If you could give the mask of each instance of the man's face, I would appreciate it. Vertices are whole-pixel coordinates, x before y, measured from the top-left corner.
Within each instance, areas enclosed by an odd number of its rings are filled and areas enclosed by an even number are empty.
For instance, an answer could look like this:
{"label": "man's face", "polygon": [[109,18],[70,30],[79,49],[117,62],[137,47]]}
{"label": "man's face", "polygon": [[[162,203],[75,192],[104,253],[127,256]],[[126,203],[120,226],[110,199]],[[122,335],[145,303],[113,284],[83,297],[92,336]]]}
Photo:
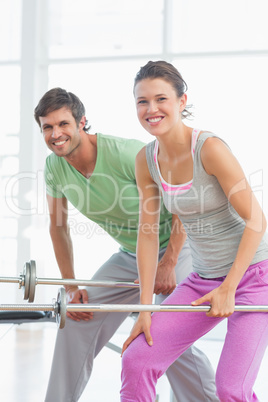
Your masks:
{"label": "man's face", "polygon": [[46,116],[40,118],[41,130],[43,134],[46,143],[49,149],[57,155],[63,157],[67,157],[71,155],[79,146],[81,142],[81,132],[83,129],[85,122],[85,117],[82,118],[78,126],[72,114],[70,109],[65,107],[51,112]]}

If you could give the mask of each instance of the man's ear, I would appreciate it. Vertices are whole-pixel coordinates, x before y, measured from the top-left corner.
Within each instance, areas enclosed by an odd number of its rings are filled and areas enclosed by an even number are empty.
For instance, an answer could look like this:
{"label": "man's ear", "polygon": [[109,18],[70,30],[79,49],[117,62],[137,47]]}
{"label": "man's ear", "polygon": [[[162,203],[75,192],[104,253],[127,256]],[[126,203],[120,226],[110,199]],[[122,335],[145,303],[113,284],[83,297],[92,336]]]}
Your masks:
{"label": "man's ear", "polygon": [[82,116],[82,117],[79,124],[79,129],[83,130],[85,126],[86,122],[86,116]]}

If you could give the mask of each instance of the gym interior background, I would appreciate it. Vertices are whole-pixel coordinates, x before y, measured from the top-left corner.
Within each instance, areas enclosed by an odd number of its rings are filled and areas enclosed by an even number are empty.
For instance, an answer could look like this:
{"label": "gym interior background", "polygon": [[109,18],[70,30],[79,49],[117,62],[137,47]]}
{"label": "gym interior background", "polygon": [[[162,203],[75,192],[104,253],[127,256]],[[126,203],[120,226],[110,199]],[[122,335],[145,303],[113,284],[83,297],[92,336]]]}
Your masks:
{"label": "gym interior background", "polygon": [[[268,6],[266,0],[45,0],[0,0],[0,81],[1,95],[0,102],[1,118],[0,139],[0,276],[18,276],[26,260],[35,259],[37,264],[37,276],[60,277],[48,232],[48,217],[43,176],[44,161],[48,153],[38,126],[33,118],[33,111],[40,98],[48,89],[59,86],[77,94],[85,105],[92,133],[97,132],[128,138],[135,138],[148,142],[151,138],[139,125],[136,115],[132,89],[134,77],[139,68],[149,60],[164,59],[173,63],[182,74],[188,85],[188,102],[194,105],[194,119],[187,124],[214,132],[226,140],[241,163],[253,189],[268,218],[268,160],[267,155],[268,31],[267,16]],[[76,274],[78,278],[90,278],[97,268],[118,248],[117,244],[95,225],[70,208],[70,224],[74,246]],[[21,303],[22,296],[16,285],[1,285],[0,303]],[[57,293],[57,286],[39,286],[36,291],[35,302],[50,303]]]}

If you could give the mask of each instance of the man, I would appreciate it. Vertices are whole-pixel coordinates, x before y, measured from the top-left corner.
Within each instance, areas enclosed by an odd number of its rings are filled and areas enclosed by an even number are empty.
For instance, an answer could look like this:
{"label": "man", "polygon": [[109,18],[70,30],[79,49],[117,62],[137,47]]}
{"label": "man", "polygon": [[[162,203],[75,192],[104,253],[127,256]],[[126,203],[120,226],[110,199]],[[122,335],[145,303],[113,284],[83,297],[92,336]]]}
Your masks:
{"label": "man", "polygon": [[[84,106],[77,96],[60,88],[54,88],[44,95],[35,109],[35,118],[40,127],[47,145],[52,152],[46,160],[45,174],[50,220],[50,232],[57,262],[63,278],[75,278],[72,243],[68,225],[68,200],[89,219],[97,223],[119,243],[120,249],[93,276],[93,280],[134,281],[138,275],[135,255],[138,223],[139,195],[136,185],[134,167],[136,154],[144,146],[142,142],[97,134],[89,135]],[[78,401],[90,377],[94,359],[109,340],[127,316],[127,313],[95,313],[69,312],[65,328],[58,332],[51,373],[45,402],[59,402]],[[159,240],[160,248],[158,268],[154,288],[157,303],[174,290],[176,283],[185,278],[191,270],[191,258],[188,244],[184,245],[185,234],[175,230],[176,217],[172,218],[163,207],[159,227]],[[171,366],[166,373],[178,402],[195,401],[217,401],[215,394],[214,373],[205,355],[193,346]],[[108,303],[134,304],[139,302],[139,292],[137,288],[94,288],[80,289],[75,286],[65,286],[69,303]]]}

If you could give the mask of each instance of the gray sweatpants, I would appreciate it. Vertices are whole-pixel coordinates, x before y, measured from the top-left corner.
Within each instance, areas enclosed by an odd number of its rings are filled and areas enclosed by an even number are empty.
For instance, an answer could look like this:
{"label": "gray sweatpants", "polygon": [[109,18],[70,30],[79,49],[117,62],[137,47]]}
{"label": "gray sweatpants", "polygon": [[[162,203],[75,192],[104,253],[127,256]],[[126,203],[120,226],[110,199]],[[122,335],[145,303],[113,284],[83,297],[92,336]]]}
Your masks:
{"label": "gray sweatpants", "polygon": [[[48,387],[45,402],[74,402],[79,399],[91,375],[94,359],[110,339],[128,315],[128,313],[95,312],[92,320],[78,322],[67,318],[65,328],[58,331]],[[199,402],[218,401],[215,392],[214,372],[208,359],[200,350],[192,346],[167,370],[166,374],[178,402]],[[110,258],[96,273],[92,279],[97,280],[124,281],[134,281],[138,276],[135,256],[119,251]],[[139,288],[106,288],[88,287],[89,303],[104,304],[139,304]],[[192,265],[189,247],[186,243],[180,254],[176,268],[177,283],[184,279],[192,270]],[[166,296],[158,295],[155,301],[159,305]],[[159,258],[161,258],[165,250],[161,250]]]}

